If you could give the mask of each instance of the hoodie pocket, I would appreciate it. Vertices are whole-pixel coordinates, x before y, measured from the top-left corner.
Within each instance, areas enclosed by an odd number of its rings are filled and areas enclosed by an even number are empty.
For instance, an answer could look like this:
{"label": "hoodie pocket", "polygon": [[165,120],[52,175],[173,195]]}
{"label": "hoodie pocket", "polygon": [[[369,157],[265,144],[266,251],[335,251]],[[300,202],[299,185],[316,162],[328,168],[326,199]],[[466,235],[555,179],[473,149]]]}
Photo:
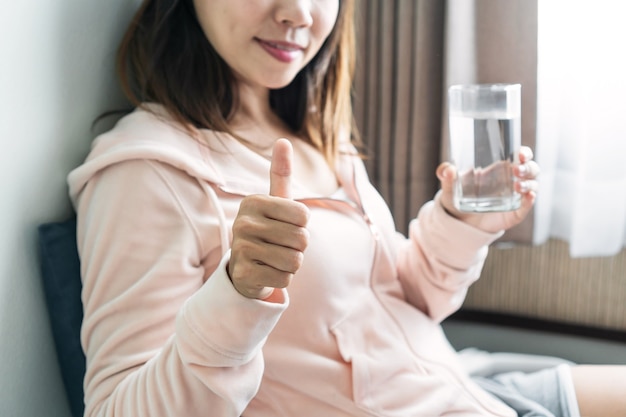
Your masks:
{"label": "hoodie pocket", "polygon": [[331,328],[341,356],[351,366],[353,400],[357,406],[375,416],[400,417],[423,415],[441,415],[454,408],[459,395],[440,375],[429,373],[410,349],[404,335],[394,321],[378,302],[361,304]]}

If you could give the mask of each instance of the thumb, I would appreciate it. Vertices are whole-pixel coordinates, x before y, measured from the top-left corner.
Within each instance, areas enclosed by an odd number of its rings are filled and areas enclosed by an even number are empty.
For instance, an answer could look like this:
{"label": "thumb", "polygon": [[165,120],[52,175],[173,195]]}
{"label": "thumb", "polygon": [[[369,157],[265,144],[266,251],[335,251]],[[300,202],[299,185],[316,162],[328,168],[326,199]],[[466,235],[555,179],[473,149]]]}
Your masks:
{"label": "thumb", "polygon": [[454,205],[453,198],[454,184],[457,173],[456,167],[448,162],[444,162],[439,165],[436,171],[436,174],[441,183],[441,202],[445,209],[450,213],[456,213],[457,211]]}
{"label": "thumb", "polygon": [[456,174],[456,169],[453,165],[448,162],[444,162],[437,167],[436,174],[441,183],[441,187],[444,193],[450,193],[453,191]]}
{"label": "thumb", "polygon": [[270,195],[273,196],[291,199],[292,198],[291,187],[291,178],[293,154],[293,149],[291,143],[286,139],[278,139],[275,144],[273,150],[270,171]]}

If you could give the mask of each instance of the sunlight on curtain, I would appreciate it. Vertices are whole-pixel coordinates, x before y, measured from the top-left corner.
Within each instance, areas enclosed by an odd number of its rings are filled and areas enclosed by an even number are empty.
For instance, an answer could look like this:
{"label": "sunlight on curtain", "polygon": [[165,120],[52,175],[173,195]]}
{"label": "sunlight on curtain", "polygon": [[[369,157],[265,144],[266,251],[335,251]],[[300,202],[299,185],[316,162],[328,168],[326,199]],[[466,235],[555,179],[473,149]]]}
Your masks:
{"label": "sunlight on curtain", "polygon": [[611,0],[552,0],[539,2],[538,69],[537,159],[542,168],[541,187],[535,213],[535,243],[543,243],[549,236],[569,241],[571,257],[614,255],[626,246],[626,26],[626,2]]}

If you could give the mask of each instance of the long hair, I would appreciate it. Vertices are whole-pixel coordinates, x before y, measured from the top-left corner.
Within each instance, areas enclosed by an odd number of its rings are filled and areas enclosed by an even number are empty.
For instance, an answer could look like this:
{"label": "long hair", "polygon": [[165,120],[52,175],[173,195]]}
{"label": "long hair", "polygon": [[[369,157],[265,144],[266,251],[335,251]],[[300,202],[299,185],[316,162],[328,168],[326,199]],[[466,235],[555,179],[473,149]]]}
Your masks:
{"label": "long hair", "polygon": [[[237,107],[238,100],[234,77],[230,68],[209,42],[197,20],[192,0],[145,0],[135,15],[121,43],[117,58],[117,71],[123,92],[132,104],[137,106],[145,102],[159,103],[179,122],[185,126],[229,133],[236,137],[229,127],[229,121]],[[294,133],[320,150],[329,163],[335,159],[339,139],[344,135],[352,138],[355,134],[351,100],[352,83],[355,63],[354,0],[339,0],[339,11],[335,26],[317,54],[288,86],[270,91],[270,106]]]}

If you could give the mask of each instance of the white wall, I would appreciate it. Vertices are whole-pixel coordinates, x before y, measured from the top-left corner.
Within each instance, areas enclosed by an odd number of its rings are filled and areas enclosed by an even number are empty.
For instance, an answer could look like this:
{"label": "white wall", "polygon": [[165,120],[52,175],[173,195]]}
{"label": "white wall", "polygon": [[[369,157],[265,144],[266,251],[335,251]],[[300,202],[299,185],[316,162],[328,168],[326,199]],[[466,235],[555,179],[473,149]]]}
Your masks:
{"label": "white wall", "polygon": [[123,103],[114,79],[113,60],[116,45],[138,1],[132,0],[22,0],[4,2],[0,18],[0,416],[22,417],[45,416],[70,416],[58,369],[43,295],[37,255],[36,228],[39,223],[64,219],[70,210],[65,179],[68,172],[84,158],[94,134],[90,129],[91,122],[99,113]]}

